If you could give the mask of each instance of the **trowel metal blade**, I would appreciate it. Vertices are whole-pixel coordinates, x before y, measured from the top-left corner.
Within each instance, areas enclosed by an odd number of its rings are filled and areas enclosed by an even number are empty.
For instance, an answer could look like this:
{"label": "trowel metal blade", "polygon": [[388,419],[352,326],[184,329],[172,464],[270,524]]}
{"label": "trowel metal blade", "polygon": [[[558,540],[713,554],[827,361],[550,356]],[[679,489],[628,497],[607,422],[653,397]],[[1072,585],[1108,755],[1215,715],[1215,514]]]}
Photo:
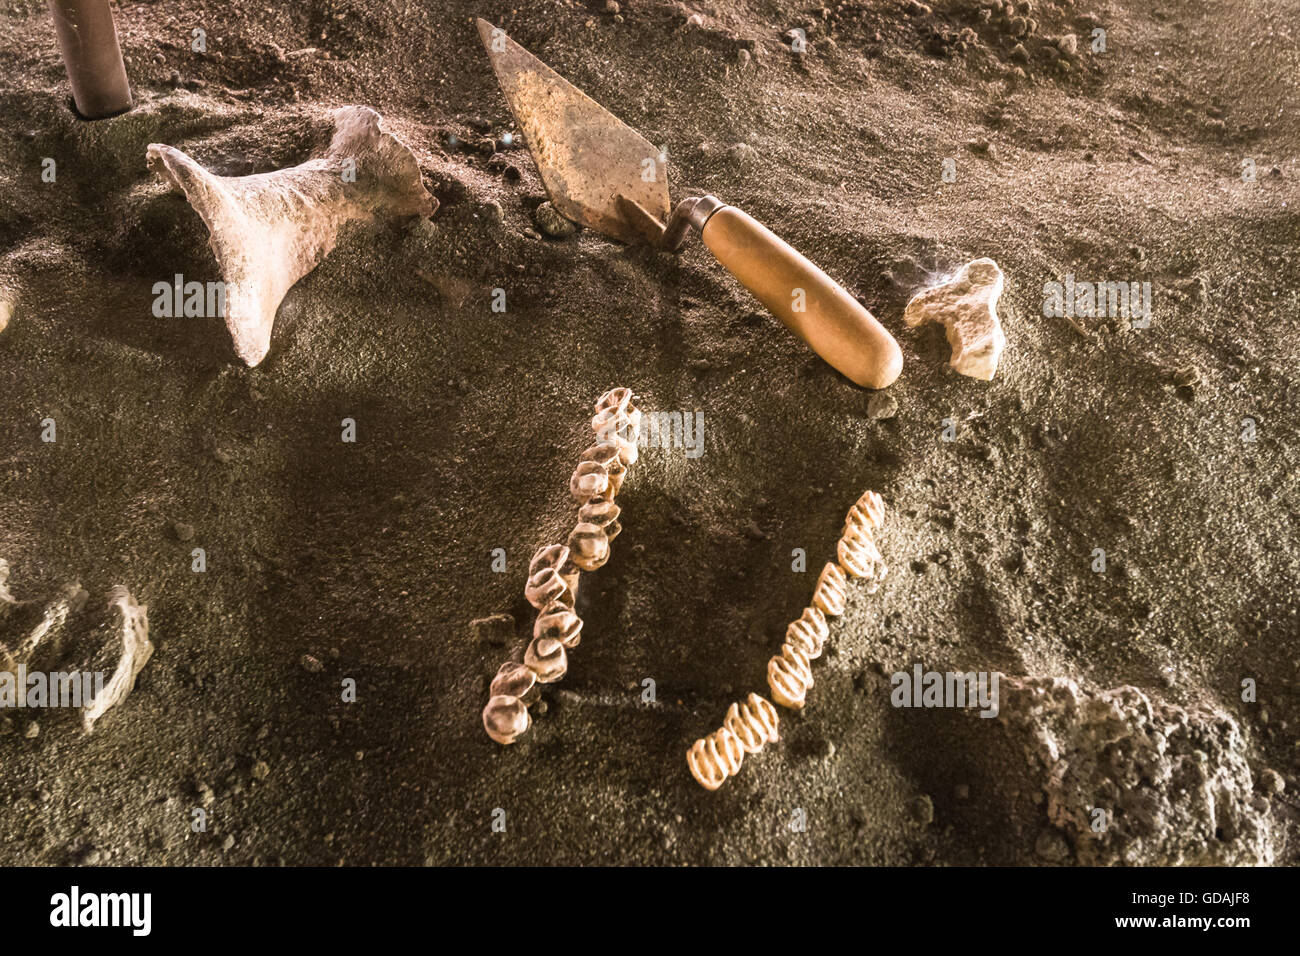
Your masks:
{"label": "trowel metal blade", "polygon": [[522,131],[552,203],[564,216],[611,237],[631,244],[644,236],[620,211],[619,196],[637,203],[663,223],[671,212],[666,162],[662,152],[491,24],[479,18],[478,30],[511,110]]}

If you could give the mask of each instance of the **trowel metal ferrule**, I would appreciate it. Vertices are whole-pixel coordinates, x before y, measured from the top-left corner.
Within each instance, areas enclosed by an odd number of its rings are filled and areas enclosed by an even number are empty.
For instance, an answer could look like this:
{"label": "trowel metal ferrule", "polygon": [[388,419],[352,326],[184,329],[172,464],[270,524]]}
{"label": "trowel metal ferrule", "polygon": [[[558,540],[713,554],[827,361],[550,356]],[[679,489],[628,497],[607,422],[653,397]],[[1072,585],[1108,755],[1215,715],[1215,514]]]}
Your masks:
{"label": "trowel metal ferrule", "polygon": [[666,225],[660,222],[639,204],[623,196],[619,196],[619,204],[625,217],[652,246],[673,252],[678,251],[685,243],[693,226],[696,231],[702,231],[710,216],[727,205],[712,195],[684,199],[676,205]]}

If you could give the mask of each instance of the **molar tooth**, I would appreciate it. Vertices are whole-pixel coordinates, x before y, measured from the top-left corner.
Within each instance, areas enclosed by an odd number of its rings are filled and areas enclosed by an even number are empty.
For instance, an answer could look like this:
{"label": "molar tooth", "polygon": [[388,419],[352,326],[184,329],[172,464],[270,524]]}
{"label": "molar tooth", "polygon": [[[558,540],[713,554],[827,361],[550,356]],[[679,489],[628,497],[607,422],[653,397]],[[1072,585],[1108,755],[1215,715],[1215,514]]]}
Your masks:
{"label": "molar tooth", "polygon": [[541,567],[529,577],[525,589],[525,596],[529,603],[539,610],[556,600],[572,603],[572,596],[567,584],[556,568],[550,565]]}
{"label": "molar tooth", "polygon": [[601,526],[581,520],[575,527],[568,540],[573,562],[584,571],[594,571],[606,563],[610,555],[609,540]]}
{"label": "molar tooth", "polygon": [[610,499],[598,498],[588,502],[580,508],[578,515],[580,523],[586,523],[598,526],[604,531],[608,540],[612,542],[621,530],[621,526],[617,520],[622,510]]}
{"label": "molar tooth", "polygon": [[813,604],[827,615],[838,616],[843,614],[847,596],[847,586],[844,573],[837,564],[832,562],[825,565],[816,585],[813,597]]}
{"label": "molar tooth", "polygon": [[772,704],[760,695],[751,692],[744,704],[736,703],[731,704],[724,721],[724,726],[736,736],[746,753],[753,754],[761,751],[764,745],[778,740],[778,716]]}
{"label": "molar tooth", "polygon": [[782,646],[781,653],[770,660],[768,667],[768,678],[769,686],[775,702],[789,709],[801,709],[806,701],[806,692],[814,685],[807,656],[800,650],[787,643]]}
{"label": "molar tooth", "polygon": [[688,765],[692,774],[698,782],[708,790],[717,790],[728,777],[738,771],[743,761],[744,751],[740,741],[732,731],[724,727],[706,737],[696,741],[687,754]]}
{"label": "molar tooth", "polygon": [[570,491],[573,497],[580,503],[585,503],[591,499],[605,494],[610,487],[610,476],[604,465],[595,461],[582,461],[576,467],[571,478]]}
{"label": "molar tooth", "polygon": [[486,731],[493,740],[504,745],[511,744],[531,727],[531,717],[526,706],[520,698],[507,695],[496,695],[489,700],[482,714],[483,722]]}
{"label": "molar tooth", "polygon": [[552,683],[561,679],[567,671],[567,657],[564,645],[557,640],[546,637],[534,637],[525,650],[524,664],[535,673],[540,683]]}
{"label": "molar tooth", "polygon": [[829,635],[829,629],[823,612],[817,607],[809,607],[804,609],[802,616],[787,627],[786,642],[802,651],[810,659],[815,659],[820,656]]}
{"label": "molar tooth", "polygon": [[564,604],[556,602],[548,606],[536,619],[533,632],[535,638],[546,638],[558,641],[570,650],[578,646],[580,642],[583,623],[573,610]]}
{"label": "molar tooth", "polygon": [[513,661],[509,661],[502,664],[492,682],[489,691],[490,697],[506,696],[521,699],[526,705],[530,705],[540,696],[540,689],[534,672],[524,665]]}
{"label": "molar tooth", "polygon": [[883,567],[883,559],[869,532],[864,527],[852,526],[845,530],[837,545],[837,557],[842,568],[856,578],[871,578],[876,576],[877,568]]}

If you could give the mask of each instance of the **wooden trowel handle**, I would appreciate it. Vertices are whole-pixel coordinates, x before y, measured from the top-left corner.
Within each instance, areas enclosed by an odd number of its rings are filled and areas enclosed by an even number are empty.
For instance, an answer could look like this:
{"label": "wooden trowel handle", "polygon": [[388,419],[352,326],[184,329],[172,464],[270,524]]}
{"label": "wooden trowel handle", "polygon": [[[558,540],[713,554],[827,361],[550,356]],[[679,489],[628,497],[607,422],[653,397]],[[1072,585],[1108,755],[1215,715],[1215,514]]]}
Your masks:
{"label": "wooden trowel handle", "polygon": [[756,220],[735,207],[723,206],[710,213],[701,230],[703,241],[715,256],[763,305],[806,342],[820,356],[855,383],[872,388],[883,388],[893,383],[902,369],[902,355],[897,343],[887,330],[860,304],[825,273]]}

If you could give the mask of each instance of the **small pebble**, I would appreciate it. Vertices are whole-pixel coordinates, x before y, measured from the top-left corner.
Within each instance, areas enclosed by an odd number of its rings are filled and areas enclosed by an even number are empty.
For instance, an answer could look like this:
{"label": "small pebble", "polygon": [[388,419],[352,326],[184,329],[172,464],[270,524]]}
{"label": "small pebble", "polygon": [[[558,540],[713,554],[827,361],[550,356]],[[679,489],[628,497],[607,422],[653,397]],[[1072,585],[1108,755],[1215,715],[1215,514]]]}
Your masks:
{"label": "small pebble", "polygon": [[540,204],[534,212],[534,221],[542,233],[557,238],[568,238],[577,232],[577,225],[557,211],[550,202],[546,201]]}
{"label": "small pebble", "polygon": [[185,542],[194,538],[195,534],[195,530],[193,526],[183,522],[172,522],[171,529],[173,535],[178,541]]}
{"label": "small pebble", "polygon": [[922,795],[913,800],[911,806],[911,812],[913,817],[919,822],[925,825],[931,824],[934,819],[934,807],[932,799],[927,795]]}
{"label": "small pebble", "polygon": [[505,613],[497,613],[470,621],[469,628],[472,639],[496,646],[504,646],[513,634],[515,630],[515,620],[512,615]]}
{"label": "small pebble", "polygon": [[1070,856],[1070,847],[1060,832],[1054,829],[1043,829],[1039,834],[1035,843],[1035,852],[1038,857],[1049,862],[1062,862]]}
{"label": "small pebble", "polygon": [[312,673],[319,673],[323,671],[323,665],[320,660],[313,656],[308,654],[304,654],[301,659],[301,664],[304,669]]}
{"label": "small pebble", "polygon": [[1284,778],[1276,771],[1270,768],[1266,768],[1260,775],[1260,789],[1265,793],[1271,795],[1276,795],[1282,793],[1285,789],[1286,784]]}
{"label": "small pebble", "polygon": [[748,166],[757,162],[759,158],[759,153],[754,147],[747,143],[742,142],[731,145],[727,151],[728,158],[738,166]]}
{"label": "small pebble", "polygon": [[868,401],[867,412],[868,419],[881,420],[890,419],[896,416],[899,410],[898,402],[893,396],[882,392],[875,392]]}

